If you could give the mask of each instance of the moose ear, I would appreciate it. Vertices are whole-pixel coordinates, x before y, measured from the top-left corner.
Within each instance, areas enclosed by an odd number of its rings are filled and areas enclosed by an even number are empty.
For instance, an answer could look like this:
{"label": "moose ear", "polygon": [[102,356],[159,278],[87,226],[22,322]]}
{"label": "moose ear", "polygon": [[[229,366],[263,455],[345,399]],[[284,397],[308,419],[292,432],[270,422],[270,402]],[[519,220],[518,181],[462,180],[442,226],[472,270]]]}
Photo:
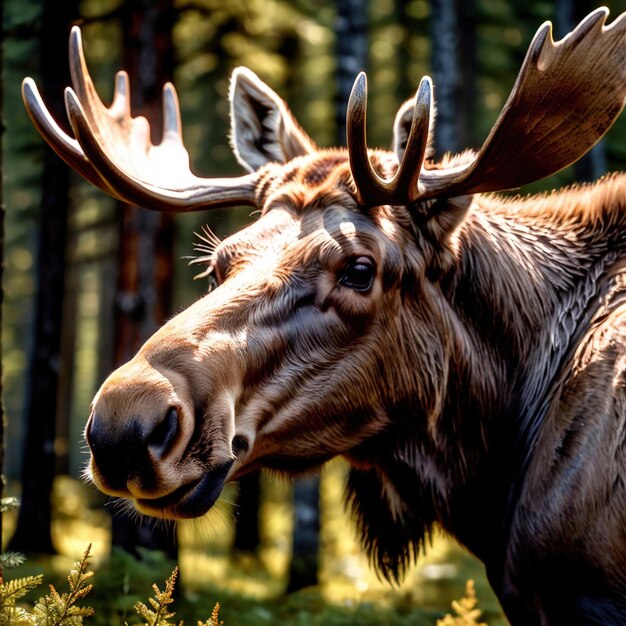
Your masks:
{"label": "moose ear", "polygon": [[[404,154],[411,128],[415,103],[415,98],[411,98],[404,102],[399,109],[396,115],[393,127],[393,140],[392,149],[400,163]],[[433,155],[434,149],[434,135],[435,129],[436,107],[434,101],[431,110],[431,114],[429,122],[429,131],[425,157],[429,158]]]}
{"label": "moose ear", "polygon": [[316,145],[308,135],[302,130],[283,100],[251,71],[243,67],[239,67],[233,72],[230,91],[231,121],[231,142],[237,159],[248,171],[253,172],[269,162],[286,162],[296,157],[312,153],[316,150]]}

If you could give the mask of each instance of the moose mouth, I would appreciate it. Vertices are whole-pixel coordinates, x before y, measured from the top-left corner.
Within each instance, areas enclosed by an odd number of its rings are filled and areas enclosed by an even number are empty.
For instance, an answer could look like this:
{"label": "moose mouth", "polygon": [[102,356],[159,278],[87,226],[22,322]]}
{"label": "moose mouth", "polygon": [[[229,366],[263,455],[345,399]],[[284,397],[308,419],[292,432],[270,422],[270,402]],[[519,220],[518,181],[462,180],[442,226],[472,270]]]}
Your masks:
{"label": "moose mouth", "polygon": [[135,506],[141,512],[156,517],[175,520],[195,518],[206,514],[217,500],[223,489],[226,478],[234,461],[230,460],[206,473],[203,477],[181,486],[170,494],[159,498],[151,499],[139,498],[135,500]]}

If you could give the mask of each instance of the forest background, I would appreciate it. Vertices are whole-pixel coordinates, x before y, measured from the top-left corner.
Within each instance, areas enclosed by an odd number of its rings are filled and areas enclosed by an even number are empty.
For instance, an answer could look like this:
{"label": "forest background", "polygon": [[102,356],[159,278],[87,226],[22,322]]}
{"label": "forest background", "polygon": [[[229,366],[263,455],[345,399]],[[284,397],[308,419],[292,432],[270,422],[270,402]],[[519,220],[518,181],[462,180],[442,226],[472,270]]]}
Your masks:
{"label": "forest background", "polygon": [[[191,592],[204,569],[210,584],[238,581],[228,591],[265,599],[313,584],[326,591],[325,600],[346,602],[384,591],[359,554],[350,519],[338,513],[345,467],[335,462],[320,477],[289,484],[257,476],[231,492],[209,521],[176,530],[139,522],[118,511],[111,522],[111,505],[79,481],[87,457],[82,437],[91,398],[108,372],[129,358],[162,321],[206,292],[206,281],[197,281],[185,258],[193,254],[193,235],[207,226],[221,239],[252,220],[248,208],[189,215],[159,214],[117,203],[69,172],[36,133],[20,101],[21,78],[33,75],[62,124],[62,92],[68,83],[67,42],[70,25],[81,25],[90,70],[105,103],[111,98],[114,72],[122,67],[130,71],[134,114],[145,113],[159,129],[161,85],[173,79],[181,100],[184,135],[195,172],[212,177],[241,173],[229,147],[228,88],[230,71],[241,64],[251,68],[287,101],[302,125],[320,146],[341,145],[345,138],[345,103],[356,72],[367,69],[370,86],[368,132],[370,146],[389,147],[394,112],[414,91],[424,73],[433,76],[438,107],[437,153],[481,145],[506,100],[533,33],[549,18],[559,39],[596,5],[586,0],[291,0],[3,0],[2,43],[2,198],[4,206],[2,320],[2,396],[5,412],[5,493],[21,496],[19,512],[4,517],[4,544],[30,554],[63,554],[76,559],[92,541],[97,558],[105,558],[114,544],[152,564],[143,547],[156,548],[181,563],[183,581]],[[397,615],[417,604],[438,610],[461,591],[466,574],[482,576],[480,567],[447,542],[436,544],[430,561],[424,561],[391,602]],[[604,140],[581,163],[526,189],[523,193],[594,179],[626,164],[626,116],[621,117]],[[626,0],[607,1],[612,19],[626,9]],[[487,603],[495,624],[501,617],[491,595]],[[192,555],[207,554],[203,566]]]}

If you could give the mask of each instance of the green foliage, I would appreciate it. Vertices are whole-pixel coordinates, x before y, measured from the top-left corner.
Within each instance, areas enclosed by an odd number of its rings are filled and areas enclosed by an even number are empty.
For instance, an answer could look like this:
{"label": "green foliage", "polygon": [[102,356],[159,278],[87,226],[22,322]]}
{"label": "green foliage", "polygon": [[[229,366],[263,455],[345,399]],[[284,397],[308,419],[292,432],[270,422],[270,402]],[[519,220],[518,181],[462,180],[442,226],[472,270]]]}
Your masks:
{"label": "green foliage", "polygon": [[176,626],[173,622],[167,621],[176,615],[167,608],[174,600],[173,595],[175,587],[175,583],[178,573],[178,568],[176,567],[166,582],[165,590],[161,591],[155,583],[153,586],[155,597],[148,599],[152,609],[142,602],[136,602],[135,607],[136,611],[145,621],[146,626]]}
{"label": "green foliage", "polygon": [[204,622],[198,621],[198,626],[223,626],[223,622],[219,620],[219,614],[220,604],[217,602],[213,610],[210,618]]}
{"label": "green foliage", "polygon": [[0,584],[0,625],[11,625],[34,624],[32,617],[23,609],[16,606],[16,601],[41,584],[43,579],[43,575],[25,577],[10,581]]}
{"label": "green foliage", "polygon": [[448,614],[441,620],[437,620],[437,626],[487,626],[486,624],[477,622],[481,616],[481,611],[477,607],[478,602],[474,586],[473,580],[468,580],[466,584],[466,590],[465,595],[462,599],[452,602],[452,607],[457,615],[455,616]]}
{"label": "green foliage", "polygon": [[25,562],[26,558],[24,554],[17,552],[4,552],[0,554],[0,569],[11,568],[17,567],[21,565]]}
{"label": "green foliage", "polygon": [[[25,555],[18,552],[2,552],[0,555],[0,579],[4,569],[17,567],[21,565],[25,562]],[[13,510],[19,508],[19,499],[15,497],[4,497],[0,499],[0,524],[2,521],[2,514]],[[3,487],[5,483],[4,477],[0,477],[0,481]]]}
{"label": "green foliage", "polygon": [[79,626],[83,624],[83,618],[92,616],[94,612],[91,607],[77,607],[77,602],[85,598],[94,587],[86,581],[94,574],[88,568],[90,547],[88,547],[81,561],[76,562],[68,577],[70,591],[61,594],[50,584],[50,594],[39,599],[33,610],[33,624],[40,626]]}
{"label": "green foliage", "polygon": [[[175,567],[171,575],[166,581],[165,591],[161,591],[156,584],[153,585],[154,597],[148,600],[152,608],[141,602],[136,603],[135,608],[137,612],[145,621],[141,626],[177,626],[174,622],[167,621],[175,616],[174,612],[169,609],[174,600],[174,595],[175,585],[178,573],[178,567]],[[197,621],[198,626],[221,626],[224,624],[219,619],[219,610],[220,606],[218,602],[215,606],[209,619],[205,621]],[[178,626],[183,626],[182,620]]]}
{"label": "green foliage", "polygon": [[92,585],[86,582],[93,574],[88,570],[89,564],[89,547],[81,561],[77,562],[68,577],[70,591],[61,594],[50,584],[50,594],[39,599],[31,612],[16,605],[17,601],[42,583],[43,575],[29,576],[1,583],[0,588],[0,626],[6,625],[17,626],[82,626],[84,617],[93,616],[93,609],[89,607],[80,607],[76,604],[81,600],[91,591]]}
{"label": "green foliage", "polygon": [[[338,626],[357,623],[363,626],[399,626],[410,623],[414,626],[432,626],[435,619],[432,611],[417,608],[406,611],[389,610],[367,602],[350,610],[345,607],[331,606],[315,593],[302,592],[275,601],[276,605],[250,600],[251,604],[247,611],[237,610],[229,622],[240,626],[258,626],[263,623],[298,624],[306,623],[311,625]],[[0,626],[83,626],[83,618],[95,615],[93,608],[77,606],[93,590],[89,580],[93,574],[89,569],[89,547],[81,561],[76,562],[68,577],[69,592],[59,593],[52,584],[49,594],[39,599],[32,610],[17,605],[17,601],[42,583],[43,576],[27,576],[0,584]],[[135,602],[135,610],[142,621],[123,622],[121,617],[98,612],[98,620],[93,623],[109,626],[125,622],[126,626],[183,626],[187,622],[199,626],[225,626],[219,616],[220,604],[215,605],[209,619],[203,621],[191,618],[195,614],[210,610],[206,607],[192,606],[183,598],[178,600],[188,621],[171,621],[174,617],[175,586],[179,568],[175,567],[162,589],[153,584],[154,595],[147,603]],[[436,622],[436,626],[488,626],[481,621],[473,581],[467,581],[465,596],[451,604],[456,616],[448,615]],[[227,601],[231,610],[238,602],[234,596]],[[128,593],[126,589],[118,587],[118,592]]]}
{"label": "green foliage", "polygon": [[[89,558],[90,546],[80,561],[76,562],[68,577],[69,592],[59,593],[54,585],[50,585],[50,593],[40,598],[31,611],[16,604],[18,600],[43,583],[43,575],[28,576],[6,582],[0,583],[0,626],[83,626],[83,618],[94,616],[93,607],[77,605],[93,590],[93,585],[88,582],[93,575],[89,568]],[[178,574],[177,566],[165,583],[165,588],[162,592],[157,585],[153,585],[154,597],[149,598],[149,606],[141,602],[135,603],[135,609],[143,621],[131,626],[183,626],[183,621],[177,623],[170,621],[175,615],[170,606],[174,601],[175,584]],[[198,626],[223,626],[219,619],[219,604],[216,604],[209,619],[197,622]]]}
{"label": "green foliage", "polygon": [[[110,625],[123,626],[125,622],[132,623],[133,619],[137,622],[135,605],[140,601],[146,602],[145,591],[150,589],[155,581],[166,580],[172,572],[174,565],[162,552],[138,549],[139,559],[122,550],[114,548],[108,559],[99,566],[97,576],[97,584],[92,603],[96,611],[96,617],[95,622],[100,625]],[[210,614],[210,607],[197,614],[206,615]]]}

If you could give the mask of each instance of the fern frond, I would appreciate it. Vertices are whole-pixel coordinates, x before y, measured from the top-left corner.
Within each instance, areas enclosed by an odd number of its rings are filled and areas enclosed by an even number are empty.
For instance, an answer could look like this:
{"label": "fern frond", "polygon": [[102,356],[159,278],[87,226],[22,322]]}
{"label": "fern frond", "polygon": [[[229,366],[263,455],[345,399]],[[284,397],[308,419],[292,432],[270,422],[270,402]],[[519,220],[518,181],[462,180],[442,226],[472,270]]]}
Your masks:
{"label": "fern frond", "polygon": [[49,585],[50,591],[49,597],[51,598],[51,599],[55,604],[59,605],[63,604],[64,600],[61,594],[58,593],[55,587],[51,584]]}
{"label": "fern frond", "polygon": [[8,608],[0,613],[0,626],[38,626],[34,616],[25,609],[18,607],[7,608]]}
{"label": "fern frond", "polygon": [[21,565],[25,562],[26,558],[24,554],[17,552],[2,552],[0,555],[0,568],[12,568],[17,567]]}
{"label": "fern frond", "polygon": [[42,584],[43,579],[43,575],[37,575],[11,580],[4,583],[0,584],[0,612],[6,607],[13,607],[17,599],[23,596],[36,587]]}
{"label": "fern frond", "polygon": [[92,607],[83,607],[73,606],[68,609],[67,614],[70,617],[80,617],[80,618],[93,616],[95,612]]}
{"label": "fern frond", "polygon": [[91,543],[86,550],[82,559],[74,564],[74,570],[73,568],[68,576],[70,591],[69,598],[70,604],[74,604],[76,600],[80,599],[87,595],[93,588],[92,584],[87,584],[87,580],[93,576],[93,572],[89,571],[89,563]]}
{"label": "fern frond", "polygon": [[58,604],[54,602],[51,596],[44,596],[38,600],[34,607],[32,612],[35,619],[35,623],[42,626],[50,626],[60,624],[61,617]]}
{"label": "fern frond", "polygon": [[40,599],[33,609],[33,613],[36,618],[36,624],[43,626],[82,626],[84,617],[92,616],[94,612],[91,607],[77,607],[76,602],[82,599],[92,590],[92,585],[86,582],[93,574],[89,569],[89,559],[90,545],[87,549],[81,561],[76,562],[68,577],[70,592],[61,594],[50,584],[50,594]]}
{"label": "fern frond", "polygon": [[452,607],[456,614],[456,617],[448,614],[441,620],[437,620],[437,626],[487,626],[486,624],[478,621],[482,614],[481,610],[477,608],[478,603],[473,580],[468,580],[466,584],[465,596],[458,601],[452,601]]}
{"label": "fern frond", "polygon": [[175,616],[175,612],[169,611],[167,607],[174,601],[173,595],[175,588],[175,584],[178,573],[178,567],[175,567],[171,575],[166,581],[165,591],[161,591],[156,584],[153,585],[154,597],[149,599],[150,604],[154,610],[152,610],[145,604],[139,601],[135,605],[135,609],[139,616],[145,620],[147,626],[176,626],[176,624],[168,621]]}
{"label": "fern frond", "polygon": [[219,613],[220,605],[218,601],[215,606],[213,610],[210,618],[204,622],[198,621],[197,626],[223,626],[224,622],[219,620]]}

